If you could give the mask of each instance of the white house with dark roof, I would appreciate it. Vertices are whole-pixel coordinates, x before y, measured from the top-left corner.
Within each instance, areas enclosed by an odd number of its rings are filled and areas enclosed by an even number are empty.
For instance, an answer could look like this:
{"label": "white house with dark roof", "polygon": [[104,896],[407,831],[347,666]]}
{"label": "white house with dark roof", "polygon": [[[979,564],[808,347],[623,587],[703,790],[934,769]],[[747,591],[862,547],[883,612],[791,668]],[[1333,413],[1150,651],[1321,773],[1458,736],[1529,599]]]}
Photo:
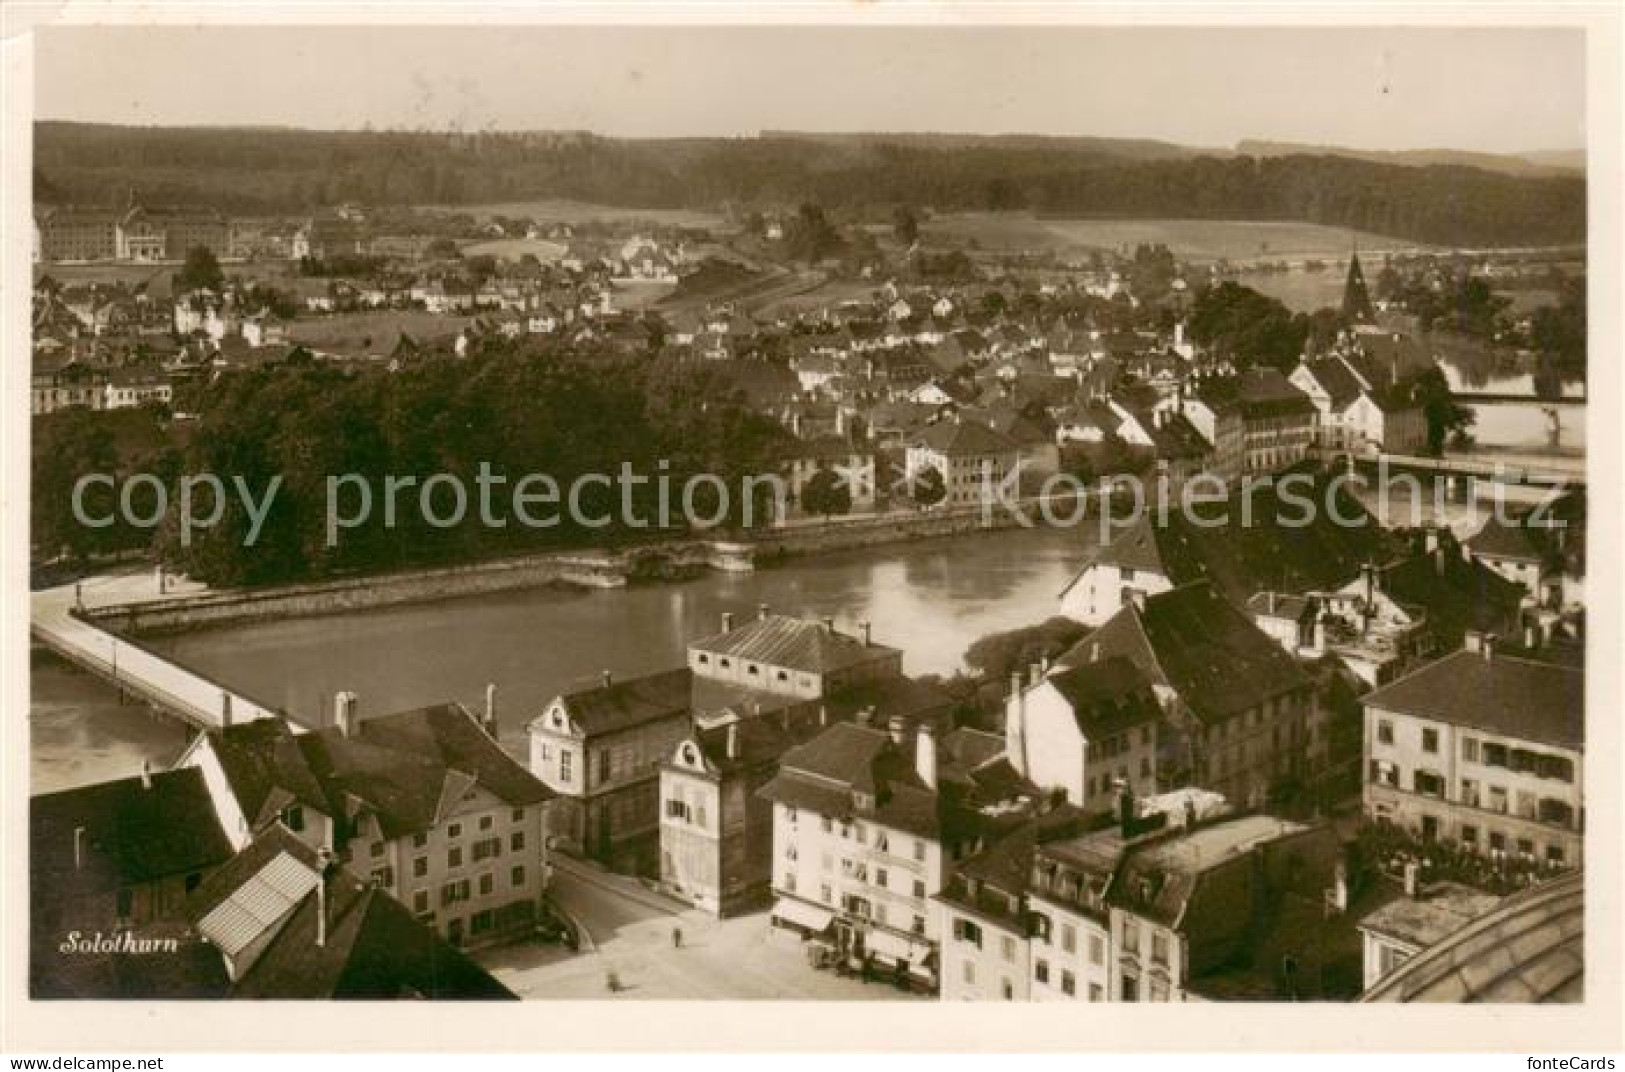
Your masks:
{"label": "white house with dark roof", "polygon": [[1186,783],[1217,792],[1241,806],[1262,804],[1273,784],[1286,777],[1308,777],[1325,757],[1328,742],[1324,717],[1314,699],[1312,682],[1296,660],[1205,581],[1150,596],[1137,595],[1101,627],[1060,658],[1062,666],[1078,666],[1120,656],[1134,663],[1149,680],[1163,708],[1171,738],[1158,757],[1173,768],[1165,772],[1173,784]]}
{"label": "white house with dark roof", "polygon": [[235,847],[242,848],[270,826],[280,824],[314,848],[328,848],[340,862],[369,879],[456,946],[478,946],[528,933],[541,918],[547,879],[545,807],[554,794],[500,747],[493,736],[494,711],[483,724],[460,704],[445,704],[363,719],[354,693],[340,693],[335,702],[335,725],[300,733],[280,719],[260,719],[201,735],[176,765],[200,769],[223,827]]}
{"label": "white house with dark roof", "polygon": [[1037,666],[1026,680],[1016,671],[1006,703],[1006,751],[1015,769],[1041,787],[1064,789],[1068,801],[1081,810],[1109,814],[1123,785],[1142,795],[1156,791],[1157,726],[1163,712],[1150,682],[1129,659],[1115,656],[1043,673]]}
{"label": "white house with dark roof", "polygon": [[678,743],[692,731],[694,679],[689,669],[679,669],[619,680],[606,670],[599,684],[556,696],[527,725],[530,771],[557,796],[549,816],[549,833],[560,844],[617,869],[652,875],[658,872],[660,763],[668,760]]}
{"label": "white house with dark roof", "polygon": [[905,476],[911,487],[928,470],[934,470],[941,476],[946,493],[943,503],[950,506],[972,505],[997,497],[1007,478],[1016,471],[1022,460],[1021,448],[1008,437],[977,421],[961,420],[956,417],[929,425],[910,442],[905,451]]}
{"label": "white house with dark roof", "polygon": [[1581,669],[1497,653],[1492,639],[1482,639],[1476,651],[1465,648],[1417,670],[1364,697],[1365,811],[1371,820],[1395,824],[1424,839],[1451,842],[1468,851],[1555,867],[1571,867],[1581,864],[1584,838],[1584,673]]}

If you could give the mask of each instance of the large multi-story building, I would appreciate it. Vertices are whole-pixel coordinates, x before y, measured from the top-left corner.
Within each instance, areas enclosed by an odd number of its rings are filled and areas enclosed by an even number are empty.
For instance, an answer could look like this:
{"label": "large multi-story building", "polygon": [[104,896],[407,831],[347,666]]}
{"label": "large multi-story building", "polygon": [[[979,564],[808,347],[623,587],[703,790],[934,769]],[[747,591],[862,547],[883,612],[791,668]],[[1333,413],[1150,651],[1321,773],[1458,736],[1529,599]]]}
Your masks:
{"label": "large multi-story building", "polygon": [[953,508],[998,501],[1007,494],[1006,482],[1014,478],[1022,459],[1020,447],[1006,436],[975,420],[961,420],[956,416],[930,425],[907,445],[905,456],[905,476],[910,487],[915,487],[928,471],[935,471],[941,479],[945,493],[942,503]]}
{"label": "large multi-story building", "polygon": [[1011,770],[1002,756],[979,756],[969,763],[947,762],[934,727],[923,723],[911,737],[901,718],[884,729],[856,722],[836,724],[784,756],[777,774],[760,793],[773,804],[772,918],[776,926],[828,945],[838,956],[922,985],[935,987],[938,967],[938,938],[930,898],[941,890],[949,863],[979,845],[993,819],[988,813],[1030,805],[1036,791]]}
{"label": "large multi-story building", "polygon": [[131,206],[124,209],[85,209],[66,207],[43,209],[35,218],[40,261],[123,260],[141,262],[182,261],[192,248],[204,247],[219,258],[230,254],[230,224],[221,214],[211,209],[168,206]]}
{"label": "large multi-story building", "polygon": [[1158,725],[1163,713],[1150,680],[1128,658],[1113,656],[1102,660],[1058,668],[1032,667],[1027,678],[1015,672],[1006,704],[1006,735],[1009,758],[1015,769],[1040,787],[1061,789],[1072,806],[1098,814],[1111,812],[1121,788],[1126,785],[1143,794],[1155,792]]}
{"label": "large multi-story building", "polygon": [[651,875],[658,874],[660,830],[660,766],[692,731],[694,675],[685,668],[619,681],[606,671],[599,685],[554,697],[528,725],[530,770],[557,796],[550,815],[550,833],[561,847],[581,853],[617,869]]}
{"label": "large multi-story building", "polygon": [[1217,792],[1240,806],[1262,806],[1272,786],[1286,778],[1305,779],[1325,760],[1328,740],[1324,718],[1314,698],[1312,681],[1295,659],[1204,581],[1146,597],[1138,593],[1117,614],[1058,660],[1070,668],[1119,657],[1129,660],[1148,679],[1165,714],[1163,723],[1170,737],[1157,755],[1169,768],[1155,773],[1168,786],[1192,785]]}
{"label": "large multi-story building", "polygon": [[707,911],[723,916],[767,898],[772,866],[773,807],[757,793],[776,774],[780,758],[789,749],[812,738],[828,724],[828,707],[805,702],[776,711],[694,728],[660,767],[660,881],[666,891]]}
{"label": "large multi-story building", "polygon": [[1466,647],[1365,696],[1365,812],[1373,820],[1395,824],[1428,841],[1447,841],[1475,853],[1564,867],[1581,865],[1584,839],[1583,768],[1584,746],[1584,672],[1576,668],[1495,653],[1493,639],[1473,636]]}
{"label": "large multi-story building", "polygon": [[545,807],[553,794],[496,743],[492,718],[484,726],[460,704],[446,704],[362,720],[356,695],[342,692],[335,701],[335,725],[301,734],[279,719],[261,719],[201,735],[177,764],[201,769],[223,829],[238,849],[277,822],[317,849],[325,848],[358,875],[369,878],[454,945],[475,947],[528,933],[542,917],[547,879]]}

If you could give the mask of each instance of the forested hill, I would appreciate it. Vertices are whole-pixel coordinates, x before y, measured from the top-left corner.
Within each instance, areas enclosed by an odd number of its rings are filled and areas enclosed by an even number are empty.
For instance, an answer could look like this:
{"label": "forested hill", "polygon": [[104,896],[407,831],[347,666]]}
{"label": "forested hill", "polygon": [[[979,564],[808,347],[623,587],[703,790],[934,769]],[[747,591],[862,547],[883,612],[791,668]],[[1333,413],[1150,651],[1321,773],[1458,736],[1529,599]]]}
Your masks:
{"label": "forested hill", "polygon": [[1302,220],[1453,246],[1566,244],[1585,240],[1585,180],[1578,176],[1512,176],[1464,166],[1402,166],[1329,155],[1182,155],[1109,139],[880,135],[838,137],[786,134],[734,139],[623,140],[582,133],[487,133],[327,132],[269,128],[135,128],[48,122],[36,124],[35,195],[41,203],[122,204],[132,188],[147,202],[201,202],[232,212],[296,212],[349,200],[375,204],[467,203],[560,197],[642,208],[712,208],[728,203],[764,205],[813,201],[837,209],[910,202],[940,210],[1019,209],[1062,215]]}

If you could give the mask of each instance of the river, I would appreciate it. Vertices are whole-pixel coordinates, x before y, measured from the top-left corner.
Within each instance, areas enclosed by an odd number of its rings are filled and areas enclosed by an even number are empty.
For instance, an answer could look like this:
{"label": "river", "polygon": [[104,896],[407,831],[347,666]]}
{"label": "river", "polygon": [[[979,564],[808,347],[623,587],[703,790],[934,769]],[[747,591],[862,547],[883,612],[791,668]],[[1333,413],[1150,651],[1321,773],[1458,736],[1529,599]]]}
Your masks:
{"label": "river", "polygon": [[[604,669],[624,677],[681,665],[687,641],[717,631],[723,610],[745,618],[762,602],[785,614],[835,617],[847,628],[868,619],[876,641],[902,647],[910,674],[947,673],[959,667],[966,646],[988,633],[1034,624],[1056,613],[1058,594],[1096,542],[1094,528],[1018,530],[909,543],[802,559],[749,574],[706,574],[692,581],[609,590],[537,589],[345,614],[198,631],[149,640],[158,650],[307,723],[328,714],[335,691],[356,691],[365,715],[449,700],[479,705],[487,682],[495,682],[504,743],[519,745],[525,724],[553,694],[593,683]],[[95,683],[62,670],[34,676],[35,782],[86,773],[73,757],[113,749],[118,768],[108,777],[135,772],[142,751],[105,693],[94,703]],[[156,765],[170,760],[176,749],[167,737],[146,749]]]}

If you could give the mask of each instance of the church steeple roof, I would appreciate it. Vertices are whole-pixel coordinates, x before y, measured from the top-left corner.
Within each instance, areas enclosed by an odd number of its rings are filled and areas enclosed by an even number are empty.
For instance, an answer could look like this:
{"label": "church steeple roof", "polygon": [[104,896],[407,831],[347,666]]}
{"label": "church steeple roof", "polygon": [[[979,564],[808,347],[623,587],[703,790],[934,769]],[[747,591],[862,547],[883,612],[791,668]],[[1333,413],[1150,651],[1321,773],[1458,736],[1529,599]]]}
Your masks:
{"label": "church steeple roof", "polygon": [[1345,320],[1351,323],[1372,323],[1375,318],[1374,310],[1358,255],[1357,250],[1352,250],[1342,301],[1342,314]]}

